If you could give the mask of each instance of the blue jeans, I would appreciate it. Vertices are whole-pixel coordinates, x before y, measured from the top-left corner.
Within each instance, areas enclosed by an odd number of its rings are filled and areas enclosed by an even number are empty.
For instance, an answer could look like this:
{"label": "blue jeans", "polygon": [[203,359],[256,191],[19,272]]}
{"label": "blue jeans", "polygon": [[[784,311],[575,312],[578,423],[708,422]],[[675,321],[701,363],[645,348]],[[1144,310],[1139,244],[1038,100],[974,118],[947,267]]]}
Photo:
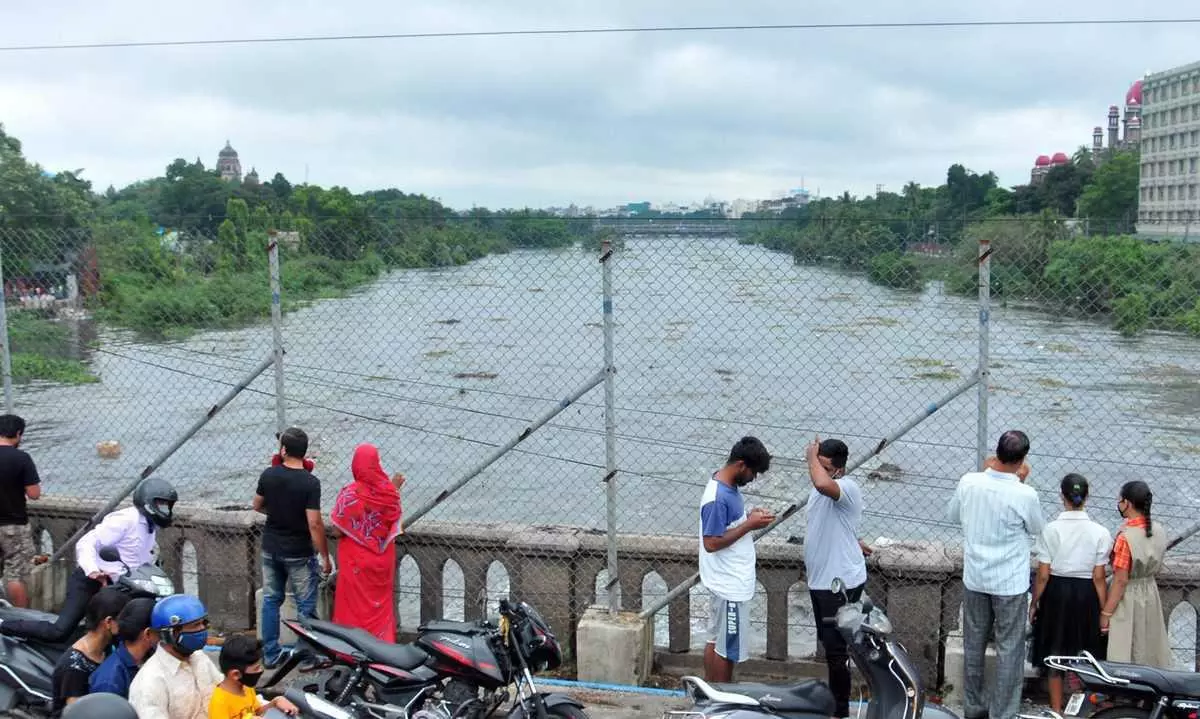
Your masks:
{"label": "blue jeans", "polygon": [[297,558],[286,558],[264,552],[261,554],[263,573],[263,603],[260,633],[263,641],[264,659],[270,663],[275,663],[283,652],[279,644],[280,626],[280,609],[285,599],[285,592],[289,590],[295,599],[298,610],[302,617],[317,619],[316,609],[320,580],[320,570],[316,556]]}

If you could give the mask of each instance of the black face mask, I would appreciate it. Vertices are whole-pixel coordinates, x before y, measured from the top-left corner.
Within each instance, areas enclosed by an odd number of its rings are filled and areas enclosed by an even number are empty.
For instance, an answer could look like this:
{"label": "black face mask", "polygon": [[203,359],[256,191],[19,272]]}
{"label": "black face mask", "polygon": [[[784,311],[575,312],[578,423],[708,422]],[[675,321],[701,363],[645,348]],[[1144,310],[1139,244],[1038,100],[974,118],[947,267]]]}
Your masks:
{"label": "black face mask", "polygon": [[260,672],[252,673],[242,672],[242,675],[239,681],[245,687],[253,688],[257,686],[264,672]]}

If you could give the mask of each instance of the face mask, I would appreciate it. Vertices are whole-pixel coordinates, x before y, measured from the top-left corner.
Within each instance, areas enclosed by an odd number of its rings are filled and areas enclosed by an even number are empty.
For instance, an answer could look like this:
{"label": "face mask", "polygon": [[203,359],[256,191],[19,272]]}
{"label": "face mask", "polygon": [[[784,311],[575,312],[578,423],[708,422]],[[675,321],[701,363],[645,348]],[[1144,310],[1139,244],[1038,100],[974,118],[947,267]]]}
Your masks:
{"label": "face mask", "polygon": [[261,672],[251,673],[243,672],[239,681],[244,687],[254,688],[259,682],[264,672],[260,671]]}
{"label": "face mask", "polygon": [[208,634],[208,630],[201,630],[192,632],[184,632],[180,634],[178,640],[175,644],[175,648],[185,655],[190,655],[197,651],[203,650],[207,644]]}

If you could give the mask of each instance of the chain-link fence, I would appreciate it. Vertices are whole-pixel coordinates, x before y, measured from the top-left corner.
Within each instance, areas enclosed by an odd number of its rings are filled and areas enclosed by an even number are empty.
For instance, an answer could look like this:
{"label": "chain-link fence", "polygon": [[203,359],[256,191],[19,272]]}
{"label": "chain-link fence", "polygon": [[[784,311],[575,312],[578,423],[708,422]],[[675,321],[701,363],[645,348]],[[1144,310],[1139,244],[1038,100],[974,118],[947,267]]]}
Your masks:
{"label": "chain-link fence", "polygon": [[[397,597],[402,632],[433,616],[478,617],[511,591],[539,607],[562,635],[593,602],[636,611],[652,607],[695,572],[700,492],[739,436],[759,436],[774,454],[773,468],[748,488],[749,504],[782,511],[809,496],[803,448],[815,436],[844,438],[854,458],[870,458],[855,474],[866,496],[862,537],[873,549],[871,591],[898,609],[902,597],[933,597],[933,604],[892,620],[937,647],[948,642],[958,612],[950,588],[960,530],[944,520],[944,509],[959,476],[975,467],[1003,428],[1022,428],[1033,439],[1032,478],[1048,516],[1059,510],[1057,480],[1070,471],[1090,478],[1092,517],[1116,530],[1115,494],[1127,479],[1146,479],[1155,489],[1154,516],[1177,536],[1194,521],[1188,461],[1198,454],[1200,251],[1195,246],[1091,235],[1069,222],[1033,217],[915,228],[910,220],[577,221],[570,237],[542,237],[535,226],[496,229],[465,219],[415,229],[379,222],[306,224],[290,234],[226,228],[216,235],[113,227],[92,231],[0,230],[15,409],[31,422],[27,442],[47,479],[47,495],[106,500],[205,416],[211,406],[273,356],[268,248],[280,247],[285,420],[308,430],[327,509],[350,476],[349,457],[360,442],[378,444],[387,470],[402,471],[408,532],[402,542]],[[184,505],[245,509],[273,447],[278,422],[274,373],[268,368],[156,470],[179,483]],[[800,510],[762,539],[752,647],[772,658],[811,656],[817,645],[803,573],[804,513]],[[199,586],[235,587],[242,603],[256,576],[257,539],[240,513],[199,515],[183,529],[179,560]],[[1199,553],[1192,539],[1171,550],[1176,562],[1163,577],[1179,664],[1194,667],[1196,615],[1183,594],[1200,584],[1184,562]],[[656,643],[678,653],[701,648],[708,605],[697,589],[656,616]],[[605,308],[611,308],[614,429],[606,433]],[[617,583],[610,580],[609,508],[615,509]],[[988,240],[986,293],[979,290],[981,240]],[[981,396],[972,381],[982,360],[989,392]],[[601,234],[612,241],[612,256],[602,262]],[[611,272],[612,302],[604,296],[604,268]]]}

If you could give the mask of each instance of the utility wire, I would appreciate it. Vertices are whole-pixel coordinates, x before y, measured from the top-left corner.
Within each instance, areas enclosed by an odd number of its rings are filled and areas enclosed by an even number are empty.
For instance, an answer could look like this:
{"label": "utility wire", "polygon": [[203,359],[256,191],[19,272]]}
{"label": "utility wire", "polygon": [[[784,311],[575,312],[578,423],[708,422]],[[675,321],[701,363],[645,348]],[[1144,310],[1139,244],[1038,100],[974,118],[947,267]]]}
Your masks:
{"label": "utility wire", "polygon": [[1038,27],[1159,25],[1200,24],[1200,18],[1083,18],[1077,19],[985,20],[758,24],[574,28],[470,31],[438,31],[424,32],[287,36],[182,40],[124,41],[0,46],[0,52],[17,52],[247,45],[304,43],[319,42],[479,38],[679,33],[709,32],[938,29]]}

